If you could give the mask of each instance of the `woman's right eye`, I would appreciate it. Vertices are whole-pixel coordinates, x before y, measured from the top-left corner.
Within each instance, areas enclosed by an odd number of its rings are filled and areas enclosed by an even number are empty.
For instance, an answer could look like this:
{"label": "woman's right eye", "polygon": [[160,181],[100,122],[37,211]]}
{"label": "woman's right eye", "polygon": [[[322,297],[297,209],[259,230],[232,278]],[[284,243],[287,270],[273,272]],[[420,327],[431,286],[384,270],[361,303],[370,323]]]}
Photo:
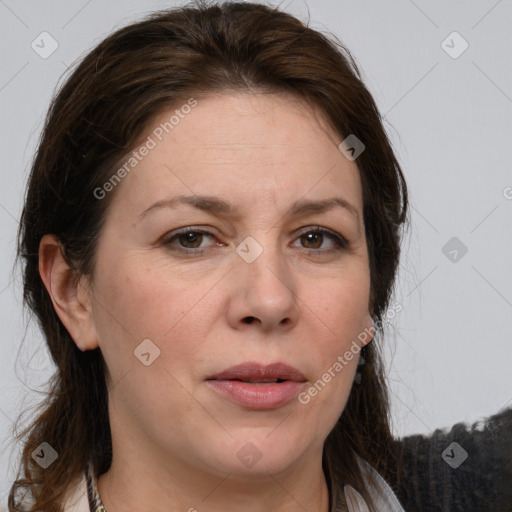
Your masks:
{"label": "woman's right eye", "polygon": [[193,228],[187,228],[182,230],[174,232],[164,238],[162,242],[163,245],[172,250],[176,250],[181,252],[198,253],[204,252],[204,250],[201,246],[201,242],[204,240],[205,236],[214,238],[213,234],[205,230]]}

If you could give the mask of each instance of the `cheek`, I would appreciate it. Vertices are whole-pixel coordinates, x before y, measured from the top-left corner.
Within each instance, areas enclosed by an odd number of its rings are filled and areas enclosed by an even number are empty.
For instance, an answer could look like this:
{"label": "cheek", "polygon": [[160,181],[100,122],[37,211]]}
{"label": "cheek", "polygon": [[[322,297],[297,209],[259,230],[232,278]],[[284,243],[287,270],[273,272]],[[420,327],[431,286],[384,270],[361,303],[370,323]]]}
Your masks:
{"label": "cheek", "polygon": [[[177,270],[154,266],[151,268],[135,259],[109,268],[98,280],[103,283],[98,295],[107,306],[102,313],[104,327],[120,331],[124,338],[128,333],[134,340],[148,338],[162,340],[178,327],[192,311],[195,316],[202,308],[201,299],[208,288],[209,280],[191,281],[189,277],[182,276]],[[204,318],[202,314],[196,318]]]}
{"label": "cheek", "polygon": [[318,412],[312,413],[311,418],[315,417],[316,427],[327,433],[332,429],[344,408],[354,381],[360,351],[358,337],[363,331],[364,320],[366,319],[369,295],[367,287],[361,284],[365,282],[364,277],[359,280],[346,280],[342,283],[323,287],[320,294],[311,293],[308,300],[316,306],[316,310],[321,312],[314,321],[317,325],[315,343],[308,352],[308,359],[314,361],[315,372],[309,386],[299,399],[300,403]]}
{"label": "cheek", "polygon": [[[170,374],[174,376],[182,383],[188,383],[193,376],[195,368],[201,368],[202,346],[208,339],[216,309],[209,292],[217,281],[211,273],[195,280],[198,274],[156,263],[148,267],[147,261],[143,263],[136,257],[112,265],[97,278],[97,282],[103,284],[98,290],[98,300],[102,302],[96,309],[94,316],[100,347],[114,383],[130,372],[130,378],[136,380],[141,370],[151,370],[149,388],[159,387],[163,381],[167,389],[173,389],[176,396],[180,397],[180,389],[174,389],[177,383],[172,379],[168,382]],[[156,361],[147,368],[136,356],[149,351],[148,359]]]}
{"label": "cheek", "polygon": [[[134,258],[129,264],[127,259],[97,276],[97,282],[102,284],[97,289],[94,319],[100,342],[100,347],[111,375],[112,403],[118,414],[125,415],[134,410],[143,411],[149,417],[154,417],[164,425],[172,421],[172,411],[178,409],[185,413],[195,407],[186,390],[190,379],[190,368],[195,366],[199,358],[198,345],[206,338],[208,310],[200,299],[205,293],[202,285],[188,283],[186,279],[181,280],[169,271],[160,271],[155,267],[151,270],[145,265],[138,265]],[[142,353],[149,353],[148,365],[144,365]]]}
{"label": "cheek", "polygon": [[337,422],[345,407],[352,387],[357,366],[355,358],[345,365],[336,364],[333,354],[333,361],[322,369],[315,380],[298,396],[298,400],[303,410],[311,435],[315,435],[325,439]]}
{"label": "cheek", "polygon": [[319,322],[330,335],[331,341],[334,337],[334,346],[341,350],[352,337],[356,337],[363,330],[368,313],[369,297],[369,279],[365,274],[358,277],[352,276],[346,279],[340,278],[328,282],[316,287],[308,287],[304,301],[317,316]]}
{"label": "cheek", "polygon": [[346,403],[356,374],[360,348],[360,342],[358,338],[364,330],[368,311],[369,289],[368,281],[363,273],[357,278],[353,275],[350,279],[338,280],[326,284],[316,291],[312,287],[305,302],[311,306],[311,310],[319,312],[316,317],[312,317],[312,322],[316,323],[317,328],[312,330],[315,334],[315,342],[308,351],[307,358],[314,362],[315,371],[312,384],[303,396],[303,402],[311,401],[311,405],[329,416],[324,419],[328,423],[335,422]]}

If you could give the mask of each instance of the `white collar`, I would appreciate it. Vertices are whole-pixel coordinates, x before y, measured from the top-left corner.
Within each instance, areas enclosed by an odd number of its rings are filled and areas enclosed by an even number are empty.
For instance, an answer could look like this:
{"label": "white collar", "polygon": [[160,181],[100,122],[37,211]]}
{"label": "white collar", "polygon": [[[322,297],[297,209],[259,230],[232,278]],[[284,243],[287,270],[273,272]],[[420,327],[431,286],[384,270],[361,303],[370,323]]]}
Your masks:
{"label": "white collar", "polygon": [[[356,456],[359,464],[367,483],[367,487],[374,505],[379,512],[405,512],[398,499],[388,484],[377,471],[361,458]],[[366,502],[358,492],[351,485],[345,485],[344,490],[345,500],[347,504],[348,512],[369,512],[369,508]]]}

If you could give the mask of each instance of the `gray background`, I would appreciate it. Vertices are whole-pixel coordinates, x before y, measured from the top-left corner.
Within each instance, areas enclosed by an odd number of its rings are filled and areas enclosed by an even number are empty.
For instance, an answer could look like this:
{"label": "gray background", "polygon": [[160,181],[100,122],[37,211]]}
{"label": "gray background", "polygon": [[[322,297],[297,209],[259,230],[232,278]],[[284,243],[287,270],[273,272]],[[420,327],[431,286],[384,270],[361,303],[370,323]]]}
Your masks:
{"label": "gray background", "polygon": [[[390,323],[390,335],[385,344],[392,391],[393,426],[397,435],[426,432],[462,421],[473,422],[512,404],[512,378],[509,365],[512,353],[512,273],[511,268],[512,186],[511,157],[512,127],[512,0],[453,1],[399,0],[391,1],[291,0],[280,3],[283,8],[305,20],[310,12],[312,28],[333,32],[350,48],[381,111],[405,173],[411,194],[412,228],[405,241],[395,302],[404,308]],[[113,30],[151,10],[176,5],[174,1],[28,1],[0,0],[0,63],[1,146],[0,233],[3,250],[0,256],[0,321],[3,328],[0,349],[0,504],[4,502],[18,463],[19,447],[12,442],[12,426],[21,410],[27,411],[19,426],[26,425],[30,412],[27,408],[37,403],[52,369],[37,325],[28,325],[22,309],[19,271],[12,273],[16,231],[27,173],[51,94],[65,69]],[[58,49],[44,60],[30,46],[44,30],[58,42]],[[470,46],[458,57],[464,41],[449,35],[456,30]],[[442,249],[453,236],[455,245]],[[468,251],[462,255],[462,243]]]}

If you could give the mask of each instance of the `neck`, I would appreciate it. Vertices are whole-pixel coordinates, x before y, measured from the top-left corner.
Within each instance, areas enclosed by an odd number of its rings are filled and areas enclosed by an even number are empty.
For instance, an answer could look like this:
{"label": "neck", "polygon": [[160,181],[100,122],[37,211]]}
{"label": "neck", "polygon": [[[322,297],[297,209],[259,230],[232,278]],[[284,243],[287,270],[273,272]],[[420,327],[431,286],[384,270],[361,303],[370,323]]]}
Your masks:
{"label": "neck", "polygon": [[165,510],[169,512],[201,512],[206,509],[210,512],[223,512],[240,507],[245,512],[295,512],[299,510],[307,510],[313,512],[329,512],[329,494],[326,480],[322,470],[321,455],[314,460],[302,461],[293,468],[277,474],[261,473],[248,476],[236,475],[232,472],[228,475],[212,474],[181,460],[178,465],[167,462],[163,464],[155,463],[158,459],[146,451],[145,456],[139,453],[137,458],[123,456],[113,457],[110,469],[98,477],[98,490],[107,512],[121,512],[127,510]]}

